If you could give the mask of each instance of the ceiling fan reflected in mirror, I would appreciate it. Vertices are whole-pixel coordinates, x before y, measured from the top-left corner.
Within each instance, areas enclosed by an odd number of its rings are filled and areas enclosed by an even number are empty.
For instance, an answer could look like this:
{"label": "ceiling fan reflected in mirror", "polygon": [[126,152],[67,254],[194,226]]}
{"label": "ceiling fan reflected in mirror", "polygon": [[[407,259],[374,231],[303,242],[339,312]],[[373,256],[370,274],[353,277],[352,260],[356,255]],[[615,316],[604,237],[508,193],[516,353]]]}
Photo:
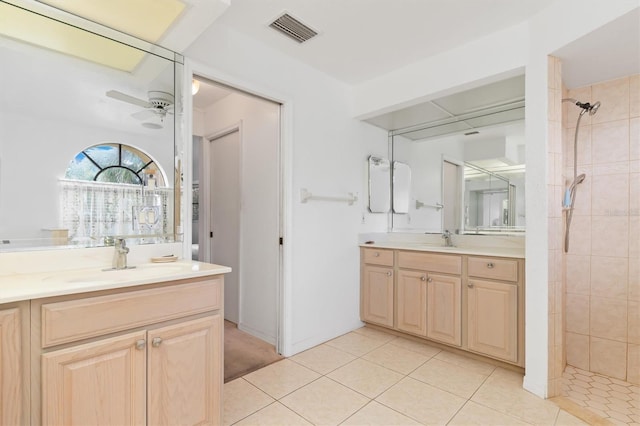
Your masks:
{"label": "ceiling fan reflected in mirror", "polygon": [[162,91],[148,91],[148,100],[144,100],[115,90],[106,91],[107,96],[114,99],[141,107],[146,109],[132,114],[134,118],[143,121],[142,125],[148,128],[159,129],[163,127],[164,118],[169,114],[173,114],[174,96],[170,93]]}

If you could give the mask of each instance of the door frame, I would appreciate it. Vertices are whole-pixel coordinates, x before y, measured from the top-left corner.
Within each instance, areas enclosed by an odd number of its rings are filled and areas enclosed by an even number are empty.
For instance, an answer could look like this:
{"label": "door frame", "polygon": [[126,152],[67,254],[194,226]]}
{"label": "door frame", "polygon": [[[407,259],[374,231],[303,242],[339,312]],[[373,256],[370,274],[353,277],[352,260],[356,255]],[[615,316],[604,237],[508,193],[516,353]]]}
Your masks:
{"label": "door frame", "polygon": [[[230,76],[200,62],[185,58],[182,86],[182,92],[186,94],[184,98],[184,125],[181,130],[184,143],[176,149],[176,154],[182,157],[183,163],[188,170],[192,170],[193,102],[191,91],[192,81],[194,74],[228,86],[234,89],[248,93],[280,104],[280,142],[278,147],[279,165],[279,210],[280,226],[279,233],[284,242],[279,251],[277,295],[276,351],[285,356],[292,355],[292,282],[292,264],[293,242],[292,238],[293,186],[292,178],[293,164],[292,150],[293,146],[293,101],[289,96],[275,92],[271,89],[256,83]],[[191,259],[191,241],[192,209],[186,208],[183,220],[183,256]],[[183,188],[192,188],[192,178],[190,173],[183,173]],[[192,191],[187,190],[183,201],[185,206],[190,206],[192,202]]]}

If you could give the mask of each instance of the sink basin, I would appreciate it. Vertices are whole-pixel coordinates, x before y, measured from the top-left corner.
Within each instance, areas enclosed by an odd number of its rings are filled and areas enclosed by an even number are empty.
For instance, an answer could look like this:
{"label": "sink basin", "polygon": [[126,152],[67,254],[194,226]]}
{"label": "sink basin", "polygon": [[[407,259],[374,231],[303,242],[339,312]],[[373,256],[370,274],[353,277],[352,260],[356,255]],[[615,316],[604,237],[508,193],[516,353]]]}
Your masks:
{"label": "sink basin", "polygon": [[410,243],[406,245],[408,246],[415,247],[415,248],[428,250],[438,251],[442,251],[457,250],[460,248],[454,246],[454,247],[441,246],[439,245],[424,243]]}

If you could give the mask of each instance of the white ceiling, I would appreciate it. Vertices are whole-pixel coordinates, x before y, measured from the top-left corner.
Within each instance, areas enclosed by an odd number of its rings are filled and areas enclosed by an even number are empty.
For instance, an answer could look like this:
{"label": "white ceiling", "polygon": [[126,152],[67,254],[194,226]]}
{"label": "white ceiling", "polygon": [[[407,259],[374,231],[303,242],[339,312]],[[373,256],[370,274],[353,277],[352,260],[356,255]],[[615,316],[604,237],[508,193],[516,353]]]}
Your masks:
{"label": "white ceiling", "polygon": [[[247,35],[255,38],[348,84],[356,84],[389,72],[438,53],[443,52],[499,30],[523,22],[555,0],[305,0],[232,0],[231,5],[217,21]],[[268,25],[285,11],[317,31],[319,35],[305,43],[300,44],[271,29]]]}
{"label": "white ceiling", "polygon": [[595,83],[640,73],[640,7],[613,21],[556,51],[554,55],[562,59],[562,67],[563,81],[569,89],[586,86]]}

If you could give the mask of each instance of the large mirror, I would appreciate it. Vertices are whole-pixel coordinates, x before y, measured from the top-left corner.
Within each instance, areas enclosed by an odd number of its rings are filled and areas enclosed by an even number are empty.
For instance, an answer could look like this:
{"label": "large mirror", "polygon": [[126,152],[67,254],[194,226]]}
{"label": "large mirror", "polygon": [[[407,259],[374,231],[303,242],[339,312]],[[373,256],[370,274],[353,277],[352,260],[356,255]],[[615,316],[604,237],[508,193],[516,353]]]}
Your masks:
{"label": "large mirror", "polygon": [[524,114],[524,75],[518,75],[367,120],[371,123],[389,130],[391,142],[390,149],[392,161],[405,163],[413,175],[408,187],[396,188],[396,179],[392,188],[394,201],[398,190],[402,198],[408,199],[406,212],[393,209],[391,215],[392,231],[438,233],[447,230],[458,233],[521,233],[525,230],[524,189],[525,157]]}
{"label": "large mirror", "polygon": [[[0,73],[0,251],[8,251],[66,247],[90,247],[110,244],[115,236],[124,236],[134,244],[173,241],[179,220],[179,183],[176,189],[176,166],[180,164],[176,157],[176,123],[181,113],[182,97],[180,92],[181,56],[169,51],[34,2],[28,3],[33,11],[0,1],[0,53],[2,60]],[[84,24],[91,27],[91,32],[80,29]]]}

